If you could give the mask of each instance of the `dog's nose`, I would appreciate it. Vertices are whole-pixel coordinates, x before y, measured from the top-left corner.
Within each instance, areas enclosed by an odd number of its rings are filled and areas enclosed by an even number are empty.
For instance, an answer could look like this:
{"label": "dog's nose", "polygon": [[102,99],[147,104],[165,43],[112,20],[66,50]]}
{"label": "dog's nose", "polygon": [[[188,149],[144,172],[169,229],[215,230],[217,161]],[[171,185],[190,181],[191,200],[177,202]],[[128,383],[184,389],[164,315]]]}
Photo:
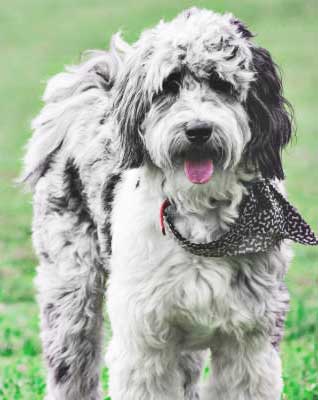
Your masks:
{"label": "dog's nose", "polygon": [[195,144],[202,144],[206,142],[210,137],[212,132],[212,126],[206,122],[198,121],[187,124],[186,133],[185,131],[188,140],[192,143]]}

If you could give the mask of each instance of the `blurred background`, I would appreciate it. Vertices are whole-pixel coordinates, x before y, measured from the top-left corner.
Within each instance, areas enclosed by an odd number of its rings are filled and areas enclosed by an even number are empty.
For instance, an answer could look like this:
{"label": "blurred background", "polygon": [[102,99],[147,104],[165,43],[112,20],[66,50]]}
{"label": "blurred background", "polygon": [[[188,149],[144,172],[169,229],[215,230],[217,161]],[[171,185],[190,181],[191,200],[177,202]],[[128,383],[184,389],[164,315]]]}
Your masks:
{"label": "blurred background", "polygon": [[[213,9],[217,11],[230,11],[246,23],[256,35],[257,43],[269,49],[277,63],[281,66],[286,96],[294,106],[297,125],[297,137],[285,152],[284,158],[290,202],[294,203],[317,233],[318,211],[318,86],[318,4],[317,0],[240,0],[214,0],[193,2],[184,0],[1,0],[0,7],[0,187],[0,399],[13,400],[17,399],[32,400],[42,399],[45,389],[44,371],[39,340],[38,311],[32,282],[37,262],[31,247],[31,196],[25,193],[13,183],[20,171],[24,145],[30,136],[30,122],[40,109],[42,95],[47,78],[63,69],[64,65],[79,62],[80,54],[87,49],[108,47],[110,35],[121,29],[125,39],[132,43],[144,28],[152,26],[161,19],[170,19],[183,9],[194,5]],[[291,310],[288,317],[282,351],[285,384],[284,399],[293,400],[318,400],[318,250],[314,248],[295,246],[295,258],[286,280],[292,295]],[[103,385],[107,399],[107,370],[103,369]]]}

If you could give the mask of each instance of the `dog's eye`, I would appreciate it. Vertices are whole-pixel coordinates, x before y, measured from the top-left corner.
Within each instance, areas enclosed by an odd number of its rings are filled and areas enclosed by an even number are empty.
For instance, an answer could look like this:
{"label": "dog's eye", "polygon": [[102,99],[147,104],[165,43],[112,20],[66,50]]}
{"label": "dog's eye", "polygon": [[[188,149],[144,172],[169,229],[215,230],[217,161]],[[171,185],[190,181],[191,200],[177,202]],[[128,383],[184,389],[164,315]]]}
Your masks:
{"label": "dog's eye", "polygon": [[182,77],[180,72],[175,72],[171,74],[164,80],[162,87],[163,92],[175,95],[179,93],[181,82]]}
{"label": "dog's eye", "polygon": [[236,92],[234,86],[229,82],[222,80],[217,73],[214,73],[210,76],[209,81],[209,85],[212,89],[216,91],[230,96],[234,96]]}

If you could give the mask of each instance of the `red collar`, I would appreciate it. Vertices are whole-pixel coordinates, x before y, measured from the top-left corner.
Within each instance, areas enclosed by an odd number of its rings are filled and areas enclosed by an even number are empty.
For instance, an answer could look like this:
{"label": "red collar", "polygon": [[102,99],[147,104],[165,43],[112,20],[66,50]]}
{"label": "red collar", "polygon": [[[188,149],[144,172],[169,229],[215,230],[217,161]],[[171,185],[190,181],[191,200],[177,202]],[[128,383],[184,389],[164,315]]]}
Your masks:
{"label": "red collar", "polygon": [[167,207],[171,205],[170,201],[167,199],[165,199],[161,205],[160,208],[160,212],[159,221],[162,234],[165,235],[166,233],[164,222],[164,213]]}

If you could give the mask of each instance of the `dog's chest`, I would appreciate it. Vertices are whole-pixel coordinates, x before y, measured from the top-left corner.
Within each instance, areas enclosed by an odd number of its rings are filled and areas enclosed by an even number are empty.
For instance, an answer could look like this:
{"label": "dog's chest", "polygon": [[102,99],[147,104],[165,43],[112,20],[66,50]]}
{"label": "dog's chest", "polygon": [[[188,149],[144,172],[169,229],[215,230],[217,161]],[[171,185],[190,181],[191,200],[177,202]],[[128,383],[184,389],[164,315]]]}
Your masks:
{"label": "dog's chest", "polygon": [[[255,298],[249,287],[246,277],[241,279],[240,274],[230,263],[223,259],[196,257],[183,252],[179,257],[179,263],[173,264],[167,262],[167,266],[157,266],[166,270],[166,277],[173,276],[168,282],[166,295],[163,301],[167,317],[172,327],[177,327],[178,335],[182,337],[182,341],[186,347],[204,347],[210,343],[216,332],[246,331],[254,328],[262,317],[257,311],[265,308],[262,300],[257,299],[258,304],[254,304]],[[167,259],[170,258],[167,252]]]}
{"label": "dog's chest", "polygon": [[[111,284],[118,288],[125,285],[125,292],[130,300],[129,307],[134,309],[134,314],[140,316],[140,321],[146,324],[148,333],[153,337],[167,330],[174,332],[186,347],[206,347],[216,331],[237,332],[253,329],[262,320],[266,306],[267,290],[262,279],[262,270],[255,274],[255,279],[251,278],[251,267],[238,259],[212,258],[194,256],[182,249],[170,235],[162,236],[159,225],[159,212],[160,202],[146,202],[136,194],[128,198],[123,189],[115,202],[113,217],[113,247]],[[193,240],[206,241],[213,239],[208,228],[208,223],[193,219],[187,221],[183,227],[191,235]]]}

